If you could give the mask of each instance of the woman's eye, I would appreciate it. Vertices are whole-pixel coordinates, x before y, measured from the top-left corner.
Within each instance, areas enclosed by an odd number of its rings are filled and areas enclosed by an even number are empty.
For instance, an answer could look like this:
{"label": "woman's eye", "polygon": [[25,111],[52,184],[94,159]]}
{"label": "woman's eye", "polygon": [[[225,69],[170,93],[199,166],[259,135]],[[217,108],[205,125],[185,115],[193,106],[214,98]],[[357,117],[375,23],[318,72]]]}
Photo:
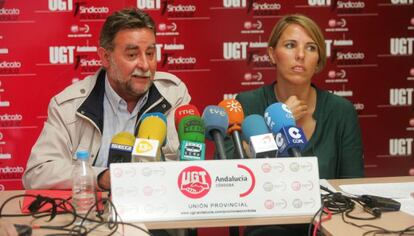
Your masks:
{"label": "woman's eye", "polygon": [[290,48],[289,49],[294,47],[294,44],[292,43],[286,43],[285,46],[286,48]]}
{"label": "woman's eye", "polygon": [[317,51],[317,46],[313,45],[309,45],[308,48],[309,51]]}

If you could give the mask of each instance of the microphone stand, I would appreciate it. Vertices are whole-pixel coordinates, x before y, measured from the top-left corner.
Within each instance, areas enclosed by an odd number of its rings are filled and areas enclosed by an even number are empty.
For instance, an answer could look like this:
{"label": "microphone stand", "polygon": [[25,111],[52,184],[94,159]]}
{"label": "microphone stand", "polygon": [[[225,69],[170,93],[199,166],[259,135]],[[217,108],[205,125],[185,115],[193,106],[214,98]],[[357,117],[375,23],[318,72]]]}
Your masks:
{"label": "microphone stand", "polygon": [[237,159],[245,159],[244,152],[243,154],[243,149],[241,143],[240,133],[236,130],[232,132],[232,136],[235,149],[237,155]]}

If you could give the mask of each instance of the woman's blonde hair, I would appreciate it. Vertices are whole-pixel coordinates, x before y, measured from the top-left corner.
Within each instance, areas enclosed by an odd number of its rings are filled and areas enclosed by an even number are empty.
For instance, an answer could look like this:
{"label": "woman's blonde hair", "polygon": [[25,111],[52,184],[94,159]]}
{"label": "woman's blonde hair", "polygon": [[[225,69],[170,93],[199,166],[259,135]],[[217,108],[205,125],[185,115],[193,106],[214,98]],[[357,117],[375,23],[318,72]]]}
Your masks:
{"label": "woman's blonde hair", "polygon": [[281,18],[274,27],[270,35],[268,42],[269,47],[275,48],[283,32],[288,26],[292,24],[296,24],[301,26],[305,29],[312,39],[316,44],[318,48],[319,59],[316,71],[319,72],[323,69],[326,64],[326,50],[325,39],[320,28],[313,20],[308,17],[304,15],[298,14],[294,14],[292,15],[287,15]]}

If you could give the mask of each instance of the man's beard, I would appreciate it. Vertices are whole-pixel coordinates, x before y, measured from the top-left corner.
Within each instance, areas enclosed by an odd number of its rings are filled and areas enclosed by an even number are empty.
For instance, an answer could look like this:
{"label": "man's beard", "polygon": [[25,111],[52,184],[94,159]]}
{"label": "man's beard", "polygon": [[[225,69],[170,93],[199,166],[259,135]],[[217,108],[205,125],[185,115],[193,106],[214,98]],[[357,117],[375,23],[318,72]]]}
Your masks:
{"label": "man's beard", "polygon": [[[152,74],[150,71],[144,72],[136,68],[133,72],[129,75],[127,80],[123,80],[121,77],[121,73],[119,73],[119,69],[116,63],[115,64],[113,60],[110,60],[110,65],[112,69],[109,75],[117,85],[118,89],[119,88],[125,93],[132,97],[139,97],[145,94],[151,86],[153,82],[151,78],[152,78]],[[133,85],[134,76],[138,76],[145,77],[148,82],[144,88],[135,88]]]}

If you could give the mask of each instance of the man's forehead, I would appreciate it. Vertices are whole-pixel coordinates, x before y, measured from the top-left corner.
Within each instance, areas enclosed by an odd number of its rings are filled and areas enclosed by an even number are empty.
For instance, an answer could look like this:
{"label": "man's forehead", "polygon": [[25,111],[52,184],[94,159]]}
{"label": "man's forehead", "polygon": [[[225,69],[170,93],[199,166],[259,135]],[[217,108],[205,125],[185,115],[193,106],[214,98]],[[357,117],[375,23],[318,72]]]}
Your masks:
{"label": "man's forehead", "polygon": [[131,50],[146,49],[144,50],[149,49],[154,49],[156,48],[156,44],[154,42],[153,44],[145,45],[147,46],[142,46],[135,44],[126,44],[125,46],[125,50]]}
{"label": "man's forehead", "polygon": [[151,29],[143,28],[138,28],[136,29],[124,29],[117,32],[113,40],[114,45],[119,45],[125,47],[132,47],[129,45],[134,45],[142,47],[141,45],[149,45],[144,47],[155,47],[155,37],[154,33]]}

